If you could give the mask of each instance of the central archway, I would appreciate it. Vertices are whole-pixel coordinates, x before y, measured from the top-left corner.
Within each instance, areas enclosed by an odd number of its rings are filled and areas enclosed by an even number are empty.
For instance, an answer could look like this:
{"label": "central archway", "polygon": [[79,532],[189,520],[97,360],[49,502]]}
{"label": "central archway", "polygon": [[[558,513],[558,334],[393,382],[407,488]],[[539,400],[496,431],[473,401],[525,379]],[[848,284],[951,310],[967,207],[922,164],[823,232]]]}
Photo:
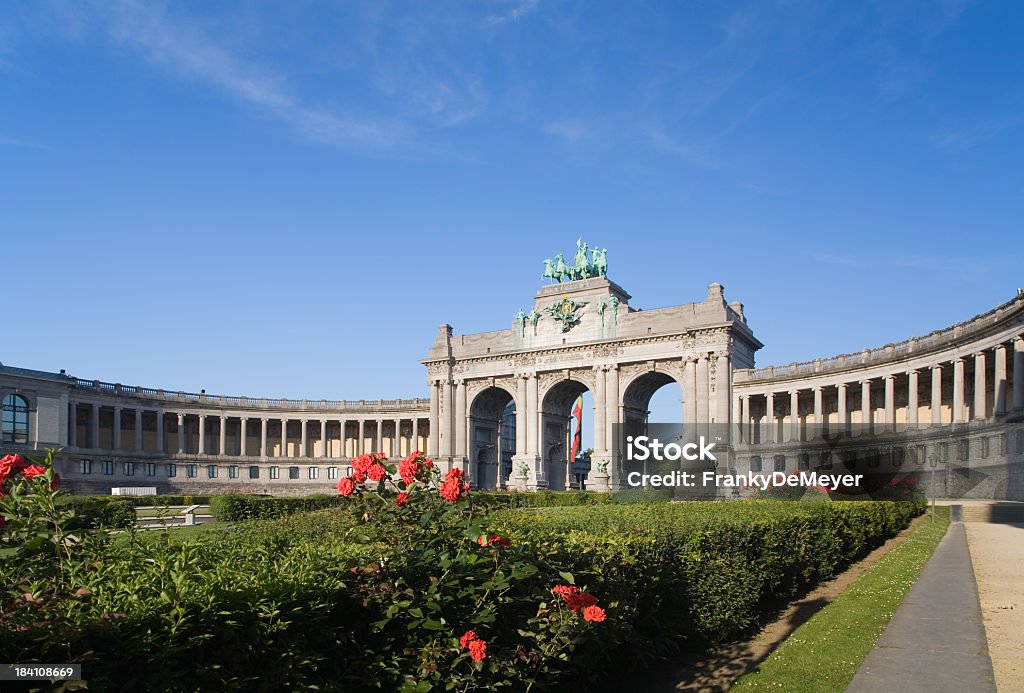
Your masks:
{"label": "central archway", "polygon": [[516,404],[510,392],[496,386],[490,386],[482,390],[473,398],[469,413],[469,447],[468,451],[469,475],[472,482],[478,489],[506,488],[512,471],[512,458],[515,453],[516,433]]}
{"label": "central archway", "polygon": [[587,385],[577,380],[563,380],[553,385],[545,394],[540,409],[540,447],[541,467],[549,489],[556,490],[566,490],[573,487],[574,476],[572,467],[574,460],[570,460],[571,443],[569,439],[572,410],[574,403],[585,393],[590,391]]}

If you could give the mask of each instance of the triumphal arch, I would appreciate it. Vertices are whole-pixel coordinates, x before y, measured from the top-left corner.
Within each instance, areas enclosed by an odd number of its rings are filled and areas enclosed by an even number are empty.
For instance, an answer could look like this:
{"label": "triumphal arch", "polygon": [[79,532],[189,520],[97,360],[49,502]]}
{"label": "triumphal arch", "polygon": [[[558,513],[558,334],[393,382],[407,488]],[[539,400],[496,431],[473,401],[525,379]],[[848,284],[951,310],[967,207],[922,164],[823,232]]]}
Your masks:
{"label": "triumphal arch", "polygon": [[[607,276],[607,254],[580,241],[570,265],[561,255],[545,262],[544,278],[551,282],[536,293],[530,311],[520,310],[509,329],[458,336],[449,324],[442,324],[426,359],[430,399],[430,444],[429,454],[445,465],[461,468],[476,486],[564,489],[569,485],[571,466],[566,442],[571,404],[585,391],[592,393],[593,411],[587,413],[595,434],[592,460],[585,487],[616,490],[626,485],[622,472],[622,443],[626,432],[644,427],[651,395],[670,382],[678,385],[681,398],[681,420],[693,432],[716,423],[715,430],[727,430],[731,415],[731,371],[754,366],[754,352],[762,346],[748,327],[741,302],[726,303],[722,285],[711,283],[703,301],[650,310],[630,306],[631,295]],[[502,449],[511,453],[511,465],[502,465]]]}

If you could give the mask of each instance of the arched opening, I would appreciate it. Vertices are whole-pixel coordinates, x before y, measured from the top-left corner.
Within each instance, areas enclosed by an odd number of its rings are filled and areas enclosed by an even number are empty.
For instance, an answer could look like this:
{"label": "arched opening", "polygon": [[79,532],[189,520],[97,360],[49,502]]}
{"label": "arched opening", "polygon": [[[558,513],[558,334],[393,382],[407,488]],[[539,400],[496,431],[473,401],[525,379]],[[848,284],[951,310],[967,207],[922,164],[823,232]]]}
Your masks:
{"label": "arched opening", "polygon": [[[646,435],[656,437],[664,443],[682,439],[683,434],[682,389],[672,376],[663,372],[648,372],[633,380],[627,387],[623,394],[623,407],[622,418],[625,436],[637,436]],[[652,424],[657,425],[657,429],[652,429]]]}
{"label": "arched opening", "polygon": [[516,406],[511,394],[499,387],[487,387],[474,398],[469,412],[470,446],[468,453],[471,479],[478,489],[506,488],[512,470],[512,458],[515,453],[516,437]]}
{"label": "arched opening", "polygon": [[[567,380],[557,384],[546,393],[541,407],[540,418],[541,442],[540,451],[543,473],[549,490],[565,490],[571,488],[582,488],[588,470],[579,453],[593,446],[593,434],[588,432],[587,418],[594,417],[593,406],[588,387],[579,381]],[[580,407],[584,422],[577,448],[577,458],[572,459],[576,428],[573,411],[582,396],[583,401]]]}
{"label": "arched opening", "polygon": [[2,399],[2,424],[0,424],[0,431],[2,431],[2,442],[7,443],[27,444],[29,440],[29,409],[28,402],[21,396],[14,394],[9,394]]}

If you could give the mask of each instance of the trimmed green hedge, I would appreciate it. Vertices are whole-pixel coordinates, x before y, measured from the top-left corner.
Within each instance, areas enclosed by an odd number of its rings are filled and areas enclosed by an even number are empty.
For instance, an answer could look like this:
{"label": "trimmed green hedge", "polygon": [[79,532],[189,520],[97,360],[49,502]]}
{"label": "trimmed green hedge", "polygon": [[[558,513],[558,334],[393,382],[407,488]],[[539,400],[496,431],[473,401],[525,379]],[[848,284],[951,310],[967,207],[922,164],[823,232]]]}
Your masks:
{"label": "trimmed green hedge", "polygon": [[127,495],[123,496],[103,495],[72,496],[76,498],[86,498],[96,500],[117,500],[129,503],[134,507],[191,505],[195,504],[202,505],[210,505],[212,496],[190,495],[181,495],[165,494],[153,496],[133,496]]}
{"label": "trimmed green hedge", "polygon": [[210,510],[215,519],[228,522],[259,519],[277,519],[297,513],[306,512],[344,505],[347,500],[339,495],[328,495],[324,494],[301,497],[276,497],[245,494],[226,494],[213,497],[210,503]]}
{"label": "trimmed green hedge", "polygon": [[102,527],[109,529],[126,529],[133,526],[136,520],[135,505],[119,497],[90,497],[68,496],[65,504],[75,510],[75,517],[68,523],[67,528],[72,530],[91,529]]}
{"label": "trimmed green hedge", "polygon": [[534,492],[496,491],[475,491],[472,496],[475,502],[491,510],[503,509],[577,506],[602,505],[614,502],[611,494],[591,491],[558,491],[542,490]]}

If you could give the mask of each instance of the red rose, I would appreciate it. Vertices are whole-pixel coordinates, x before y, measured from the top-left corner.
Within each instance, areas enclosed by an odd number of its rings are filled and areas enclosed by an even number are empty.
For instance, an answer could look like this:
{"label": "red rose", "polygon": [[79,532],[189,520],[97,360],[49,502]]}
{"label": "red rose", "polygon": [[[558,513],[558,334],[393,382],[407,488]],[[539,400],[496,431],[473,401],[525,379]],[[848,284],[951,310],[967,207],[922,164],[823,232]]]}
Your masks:
{"label": "red rose", "polygon": [[416,475],[419,471],[420,467],[419,463],[415,459],[411,460],[407,458],[398,464],[398,472],[402,479],[407,485],[411,485],[415,480]]}
{"label": "red rose", "polygon": [[340,480],[337,485],[337,489],[342,496],[349,496],[355,491],[355,483],[351,477],[347,477]]}
{"label": "red rose", "polygon": [[491,536],[487,535],[481,535],[478,539],[478,544],[481,546],[488,547],[498,545],[506,549],[510,547],[510,540],[496,535]]}
{"label": "red rose", "polygon": [[366,473],[369,479],[378,482],[383,480],[387,475],[387,469],[382,465],[376,462],[367,469]]}
{"label": "red rose", "polygon": [[472,659],[478,662],[482,661],[486,656],[486,642],[479,639],[470,641],[468,648]]}
{"label": "red rose", "polygon": [[41,474],[45,474],[47,470],[44,466],[34,464],[25,468],[22,473],[25,479],[30,479]]}
{"label": "red rose", "polygon": [[598,623],[605,621],[606,615],[605,611],[601,608],[594,605],[583,608],[583,616],[586,621]]}
{"label": "red rose", "polygon": [[408,493],[404,492],[400,492],[396,498],[396,505],[399,507],[403,507],[407,502],[410,497]]}
{"label": "red rose", "polygon": [[370,467],[374,463],[374,459],[369,454],[362,454],[353,459],[351,465],[354,471],[358,474],[366,474]]}
{"label": "red rose", "polygon": [[61,480],[60,474],[55,474],[53,480],[51,481],[50,488],[51,490],[55,490],[59,487]]}
{"label": "red rose", "polygon": [[558,585],[553,587],[551,591],[556,594],[560,596],[564,599],[568,599],[568,596],[576,594],[578,592],[578,588],[575,586]]}
{"label": "red rose", "polygon": [[430,459],[428,458],[423,461],[423,465],[425,469],[430,470],[434,469],[434,462]]}
{"label": "red rose", "polygon": [[472,630],[468,630],[461,636],[459,641],[460,647],[464,649],[467,648],[470,642],[477,639],[476,633]]}
{"label": "red rose", "polygon": [[351,477],[356,484],[362,484],[366,482],[367,476],[365,472],[361,471],[354,471]]}
{"label": "red rose", "polygon": [[565,598],[567,608],[572,612],[577,612],[588,607],[596,605],[597,601],[593,595],[588,593],[576,593]]}
{"label": "red rose", "polygon": [[21,456],[16,454],[9,454],[0,459],[0,486],[6,481],[12,472],[25,468],[26,464]]}

